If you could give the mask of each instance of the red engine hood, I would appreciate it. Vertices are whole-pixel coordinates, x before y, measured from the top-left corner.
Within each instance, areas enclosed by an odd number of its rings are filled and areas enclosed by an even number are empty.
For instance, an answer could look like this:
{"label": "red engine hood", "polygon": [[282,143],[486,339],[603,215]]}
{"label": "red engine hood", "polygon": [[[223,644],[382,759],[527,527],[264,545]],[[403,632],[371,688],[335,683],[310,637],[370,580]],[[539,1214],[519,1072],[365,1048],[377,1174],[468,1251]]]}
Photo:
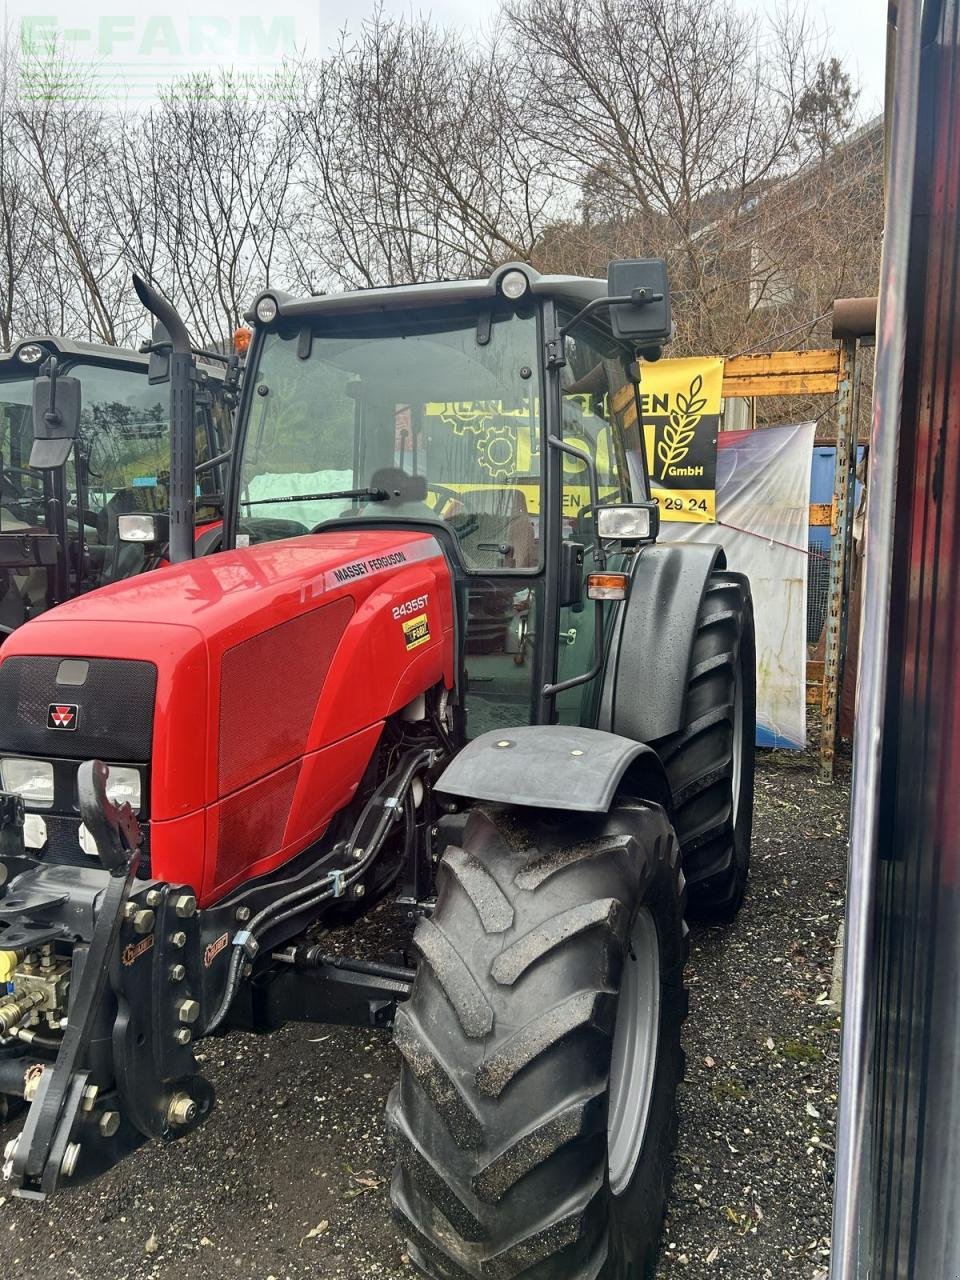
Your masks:
{"label": "red engine hood", "polygon": [[[413,531],[345,529],[220,553],[132,578],[70,601],[19,628],[0,649],[0,662],[29,655],[146,660],[158,667],[151,770],[151,842],[154,875],[192,884],[206,902],[293,856],[313,840],[354,792],[378,739],[384,720],[438,681],[453,685],[453,595],[447,563],[434,537]],[[110,743],[103,742],[102,757],[110,761]]]}

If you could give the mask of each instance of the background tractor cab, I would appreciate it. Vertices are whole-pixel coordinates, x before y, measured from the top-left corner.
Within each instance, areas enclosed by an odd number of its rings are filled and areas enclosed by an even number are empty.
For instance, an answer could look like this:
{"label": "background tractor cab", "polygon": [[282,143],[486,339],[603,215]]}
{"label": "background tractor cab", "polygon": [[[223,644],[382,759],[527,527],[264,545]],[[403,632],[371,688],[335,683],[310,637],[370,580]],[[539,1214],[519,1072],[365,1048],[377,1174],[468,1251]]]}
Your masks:
{"label": "background tractor cab", "polygon": [[[62,600],[143,571],[162,559],[164,514],[168,510],[171,441],[169,395],[161,352],[151,355],[109,346],[74,342],[62,337],[45,336],[26,339],[10,354],[0,356],[0,637]],[[224,456],[229,445],[230,419],[223,392],[225,365],[204,360],[197,372],[201,390],[194,411],[197,460],[208,464],[198,473],[198,524],[205,527],[221,519]],[[137,541],[124,541],[124,532],[132,532]],[[151,517],[150,521],[127,520],[135,516]]]}

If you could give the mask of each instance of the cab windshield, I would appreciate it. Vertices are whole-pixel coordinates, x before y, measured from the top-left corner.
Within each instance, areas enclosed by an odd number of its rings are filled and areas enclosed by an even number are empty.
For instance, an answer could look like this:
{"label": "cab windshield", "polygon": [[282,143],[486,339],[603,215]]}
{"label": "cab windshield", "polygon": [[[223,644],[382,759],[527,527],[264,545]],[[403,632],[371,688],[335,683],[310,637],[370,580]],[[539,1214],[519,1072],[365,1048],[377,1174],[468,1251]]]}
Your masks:
{"label": "cab windshield", "polygon": [[480,571],[535,570],[540,564],[541,457],[536,318],[534,314],[452,315],[448,311],[433,324],[419,313],[416,324],[394,312],[388,320],[337,318],[310,329],[272,332],[265,336],[254,378],[241,472],[236,545],[303,534],[331,520],[443,521],[457,536],[466,566]]}

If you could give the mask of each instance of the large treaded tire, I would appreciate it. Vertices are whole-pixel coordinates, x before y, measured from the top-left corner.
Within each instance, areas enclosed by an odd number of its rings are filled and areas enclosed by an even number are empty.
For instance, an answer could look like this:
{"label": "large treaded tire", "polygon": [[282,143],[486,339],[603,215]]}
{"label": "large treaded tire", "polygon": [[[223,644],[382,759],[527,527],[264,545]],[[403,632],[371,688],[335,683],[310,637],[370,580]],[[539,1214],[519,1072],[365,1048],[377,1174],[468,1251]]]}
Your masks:
{"label": "large treaded tire", "polygon": [[[410,1000],[398,1010],[395,1039],[403,1058],[401,1080],[388,1101],[388,1121],[400,1155],[390,1195],[412,1258],[423,1273],[438,1280],[646,1280],[654,1274],[676,1139],[675,1094],[684,1066],[679,1034],[687,1005],[682,973],[686,952],[683,879],[674,832],[661,808],[627,801],[606,815],[562,814],[490,807],[470,811],[459,846],[448,849],[441,863],[436,913],[418,927],[415,940],[422,958]],[[641,909],[657,926],[652,944],[659,959],[658,1011],[648,1020],[659,1032],[644,1138],[632,1176],[617,1197],[611,1191],[607,1163],[607,1128],[613,1035],[618,1008],[624,944]]]}
{"label": "large treaded tire", "polygon": [[756,702],[756,655],[752,599],[747,577],[727,571],[714,571],[708,582],[701,605],[688,680],[684,724],[678,733],[653,744],[663,762],[671,788],[674,807],[673,820],[681,848],[691,916],[703,919],[731,920],[742,904],[748,875],[753,815]]}

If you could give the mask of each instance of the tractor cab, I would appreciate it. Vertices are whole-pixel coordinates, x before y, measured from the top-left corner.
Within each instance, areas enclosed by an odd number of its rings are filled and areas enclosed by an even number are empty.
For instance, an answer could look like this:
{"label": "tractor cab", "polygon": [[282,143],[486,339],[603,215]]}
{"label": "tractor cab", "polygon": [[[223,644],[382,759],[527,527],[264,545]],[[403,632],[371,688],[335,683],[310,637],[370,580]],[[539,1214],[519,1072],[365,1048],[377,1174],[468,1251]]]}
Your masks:
{"label": "tractor cab", "polygon": [[[265,293],[252,308],[256,328],[247,371],[228,538],[238,548],[307,533],[383,526],[432,528],[441,538],[457,577],[464,660],[463,710],[468,738],[501,725],[560,719],[583,724],[596,716],[597,682],[586,679],[595,665],[595,606],[584,576],[624,558],[595,542],[595,507],[650,503],[636,386],[637,336],[616,329],[604,281],[542,276],[527,266],[511,265],[486,280],[379,290],[296,301]],[[670,336],[665,301],[633,309],[647,349]],[[662,265],[643,263],[630,287],[649,287]],[[656,513],[651,506],[645,532],[654,537]]]}
{"label": "tractor cab", "polygon": [[[152,541],[124,541],[124,517],[142,514],[158,518],[168,510],[171,443],[169,389],[151,380],[149,356],[130,350],[46,336],[25,340],[11,354],[0,357],[0,636],[65,599],[136,574],[158,562],[163,549]],[[199,372],[204,389],[195,409],[196,450],[198,462],[221,458],[220,463],[199,471],[197,520],[201,528],[219,520],[223,479],[220,473],[230,434],[229,412],[222,394],[224,370],[218,363],[204,362]]]}

